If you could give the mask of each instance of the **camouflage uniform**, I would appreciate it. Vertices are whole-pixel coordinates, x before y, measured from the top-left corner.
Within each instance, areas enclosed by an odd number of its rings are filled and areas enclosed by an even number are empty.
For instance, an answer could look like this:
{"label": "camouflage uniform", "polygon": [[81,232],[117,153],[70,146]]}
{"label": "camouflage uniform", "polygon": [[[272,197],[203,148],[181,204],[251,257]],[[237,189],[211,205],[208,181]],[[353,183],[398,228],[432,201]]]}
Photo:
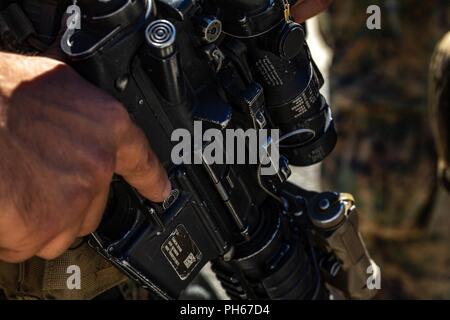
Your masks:
{"label": "camouflage uniform", "polygon": [[[331,99],[340,133],[340,141],[336,150],[324,164],[324,182],[327,188],[352,192],[357,198],[363,218],[364,234],[373,257],[380,264],[382,275],[382,289],[379,298],[446,298],[450,297],[449,265],[450,259],[450,218],[448,214],[450,199],[437,189],[435,152],[427,110],[428,71],[434,47],[450,27],[450,0],[423,1],[419,0],[357,0],[337,0],[328,12],[321,17],[321,27],[325,39],[332,48],[335,55],[331,70]],[[382,30],[369,30],[366,26],[366,8],[375,4],[381,8]],[[433,75],[446,75],[445,71],[435,63]],[[410,228],[424,225],[429,222],[429,227],[420,229]],[[445,45],[441,44],[441,56]],[[446,61],[450,61],[450,49]],[[430,96],[435,97],[436,91]]]}
{"label": "camouflage uniform", "polygon": [[[396,227],[417,225],[426,222],[436,188],[435,152],[428,124],[427,107],[427,79],[429,62],[435,45],[450,26],[450,0],[425,1],[421,0],[360,0],[356,1],[335,1],[329,11],[321,17],[321,28],[327,42],[335,52],[331,70],[331,99],[340,135],[340,141],[335,151],[324,164],[324,178],[326,187],[335,190],[344,190],[354,193],[362,211],[371,216],[370,220],[386,226]],[[370,30],[365,26],[369,15],[365,12],[370,5],[378,5],[381,10],[381,30]]]}

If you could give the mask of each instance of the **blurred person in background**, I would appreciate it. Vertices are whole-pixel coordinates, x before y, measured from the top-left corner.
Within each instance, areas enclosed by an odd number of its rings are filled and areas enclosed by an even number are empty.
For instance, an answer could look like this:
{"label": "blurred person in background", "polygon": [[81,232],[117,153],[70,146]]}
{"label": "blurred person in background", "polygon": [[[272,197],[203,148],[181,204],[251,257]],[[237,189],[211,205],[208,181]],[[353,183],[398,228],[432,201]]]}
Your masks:
{"label": "blurred person in background", "polygon": [[[431,124],[437,150],[438,158],[437,166],[438,170],[438,178],[441,186],[438,195],[431,227],[434,236],[442,241],[445,250],[442,259],[447,259],[447,264],[441,267],[450,269],[450,30],[437,46],[432,59],[430,68],[429,109]],[[447,271],[447,280],[442,287],[447,288],[448,298],[450,294],[449,286],[450,278]]]}
{"label": "blurred person in background", "polygon": [[[324,163],[324,186],[328,189],[345,190],[355,195],[360,210],[366,217],[364,225],[372,235],[371,244],[383,269],[383,298],[450,298],[449,261],[450,241],[441,234],[437,236],[428,232],[438,206],[450,207],[437,200],[438,189],[436,167],[436,155],[427,113],[427,85],[429,64],[435,45],[450,27],[450,0],[427,1],[419,0],[359,0],[355,1],[336,1],[320,19],[322,34],[334,53],[330,76],[331,104],[334,109],[340,140],[335,151]],[[367,26],[367,20],[372,16],[366,12],[373,4],[380,8],[381,29],[370,30]]]}
{"label": "blurred person in background", "polygon": [[438,153],[438,176],[440,181],[443,185],[447,192],[450,192],[450,33],[449,31],[438,45],[434,53],[430,69],[430,88],[429,92],[430,108],[431,123]]}

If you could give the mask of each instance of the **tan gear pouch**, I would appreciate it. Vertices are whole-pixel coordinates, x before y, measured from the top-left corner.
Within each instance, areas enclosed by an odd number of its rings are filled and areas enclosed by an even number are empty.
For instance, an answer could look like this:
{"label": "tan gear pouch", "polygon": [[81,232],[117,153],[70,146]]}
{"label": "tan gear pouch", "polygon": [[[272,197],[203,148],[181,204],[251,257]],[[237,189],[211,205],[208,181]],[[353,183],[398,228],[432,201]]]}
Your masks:
{"label": "tan gear pouch", "polygon": [[[0,261],[0,287],[4,292],[7,299],[43,299],[82,300],[91,299],[112,288],[127,281],[127,277],[88,246],[87,242],[83,240],[79,240],[74,246],[57,259],[50,261],[46,261],[39,258],[33,258],[23,263],[17,264],[4,263]],[[79,274],[79,282],[74,281],[74,277],[78,277]]]}

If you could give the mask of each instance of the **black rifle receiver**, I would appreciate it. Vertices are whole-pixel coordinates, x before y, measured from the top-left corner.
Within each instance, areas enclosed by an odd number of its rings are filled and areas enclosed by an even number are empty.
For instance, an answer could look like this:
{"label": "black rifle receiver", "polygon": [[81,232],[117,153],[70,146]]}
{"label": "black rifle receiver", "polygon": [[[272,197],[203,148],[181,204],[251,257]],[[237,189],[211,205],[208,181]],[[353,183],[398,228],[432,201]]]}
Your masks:
{"label": "black rifle receiver", "polygon": [[[319,194],[306,191],[287,182],[290,173],[288,163],[305,166],[320,162],[335,146],[337,137],[329,106],[319,92],[323,80],[312,59],[305,40],[305,28],[286,17],[287,1],[259,0],[124,0],[100,1],[78,0],[82,15],[81,30],[67,30],[60,44],[74,68],[89,81],[113,95],[126,107],[133,120],[142,128],[169,174],[173,187],[172,195],[162,204],[151,203],[140,195],[119,176],[114,177],[105,217],[90,242],[100,253],[144,287],[149,288],[164,299],[176,299],[207,262],[212,262],[215,273],[230,297],[238,299],[328,299],[322,278],[331,283],[339,275],[341,288],[348,297],[368,297],[373,295],[363,280],[365,269],[373,264],[368,255],[355,224],[349,229],[347,215],[349,208],[337,194]],[[200,159],[200,164],[173,164],[171,155],[174,145],[170,138],[174,130],[182,128],[194,133],[194,120],[201,121],[203,129],[277,129],[281,130],[279,168],[273,176],[261,176],[262,164],[244,165],[211,164]],[[357,254],[335,254],[334,249],[352,250],[355,246]],[[269,136],[265,143],[269,151],[274,144]]]}

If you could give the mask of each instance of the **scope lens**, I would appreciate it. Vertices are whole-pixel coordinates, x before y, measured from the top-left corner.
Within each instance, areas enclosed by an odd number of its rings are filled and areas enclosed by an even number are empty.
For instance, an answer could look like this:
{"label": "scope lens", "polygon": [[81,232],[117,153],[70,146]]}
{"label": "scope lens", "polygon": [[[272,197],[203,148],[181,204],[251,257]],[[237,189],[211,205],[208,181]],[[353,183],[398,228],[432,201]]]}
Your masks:
{"label": "scope lens", "polygon": [[266,48],[254,50],[254,66],[258,81],[264,88],[268,112],[273,127],[280,129],[281,133],[280,150],[282,154],[286,156],[291,164],[299,166],[310,166],[323,160],[335,147],[337,140],[337,136],[331,116],[331,110],[325,99],[320,92],[323,81],[321,76],[303,47],[300,51],[300,54],[293,59],[287,59],[279,56]]}

